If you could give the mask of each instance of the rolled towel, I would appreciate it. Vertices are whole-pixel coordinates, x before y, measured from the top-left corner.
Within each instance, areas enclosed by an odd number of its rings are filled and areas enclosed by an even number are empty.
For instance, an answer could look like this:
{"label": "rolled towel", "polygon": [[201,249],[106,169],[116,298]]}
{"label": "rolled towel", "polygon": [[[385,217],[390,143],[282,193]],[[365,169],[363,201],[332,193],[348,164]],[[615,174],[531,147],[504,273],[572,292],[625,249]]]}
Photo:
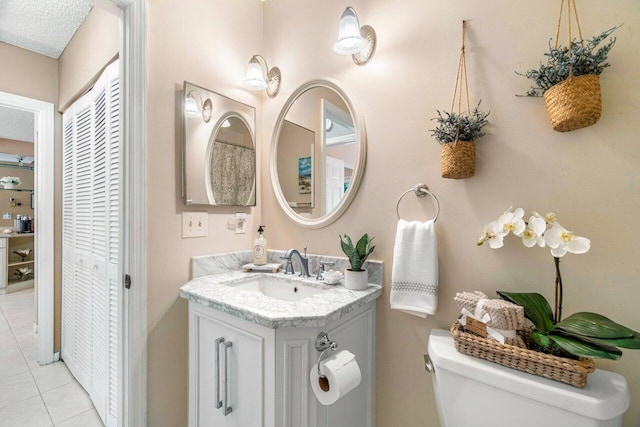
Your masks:
{"label": "rolled towel", "polygon": [[[521,337],[513,332],[523,329],[525,324],[524,308],[510,302],[499,299],[489,299],[487,295],[479,291],[473,292],[467,292],[457,293],[454,299],[460,308],[465,310],[472,314],[477,318],[481,318],[488,314],[489,319],[486,323],[488,327],[496,330],[504,336],[504,343],[524,348],[527,348]],[[490,334],[486,338],[498,341],[495,337]]]}

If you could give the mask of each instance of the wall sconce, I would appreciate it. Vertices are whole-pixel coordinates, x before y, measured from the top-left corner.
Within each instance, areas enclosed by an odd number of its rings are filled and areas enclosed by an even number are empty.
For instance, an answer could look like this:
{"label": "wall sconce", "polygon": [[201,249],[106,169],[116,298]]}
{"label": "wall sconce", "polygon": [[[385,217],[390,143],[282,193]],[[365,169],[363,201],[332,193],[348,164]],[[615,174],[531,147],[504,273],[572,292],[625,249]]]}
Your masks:
{"label": "wall sconce", "polygon": [[246,77],[244,83],[245,87],[252,90],[266,90],[267,95],[271,98],[273,98],[278,94],[281,81],[281,73],[278,67],[269,68],[264,58],[260,55],[254,55],[249,62]]}
{"label": "wall sconce", "polygon": [[372,26],[366,25],[360,27],[358,17],[355,10],[351,7],[347,7],[342,14],[340,19],[338,39],[333,45],[333,50],[337,53],[343,55],[352,55],[353,62],[360,66],[364,65],[370,61],[375,52],[377,39],[375,31]]}
{"label": "wall sconce", "polygon": [[188,92],[185,98],[185,115],[188,117],[197,117],[201,116],[205,123],[207,123],[210,121],[212,114],[212,101],[208,98],[203,102],[200,94],[197,91],[193,90]]}

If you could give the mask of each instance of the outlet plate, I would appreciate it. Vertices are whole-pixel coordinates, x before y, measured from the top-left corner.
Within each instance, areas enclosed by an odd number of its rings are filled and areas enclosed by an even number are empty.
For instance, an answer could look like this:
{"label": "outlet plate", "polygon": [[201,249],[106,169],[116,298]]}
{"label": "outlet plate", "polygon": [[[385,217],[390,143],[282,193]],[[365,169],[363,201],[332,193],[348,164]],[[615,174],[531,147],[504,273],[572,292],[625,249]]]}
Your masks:
{"label": "outlet plate", "polygon": [[246,213],[236,213],[235,216],[238,219],[236,223],[235,234],[246,234],[246,228],[247,217]]}
{"label": "outlet plate", "polygon": [[205,212],[182,212],[182,237],[185,238],[206,237],[208,234],[208,214]]}

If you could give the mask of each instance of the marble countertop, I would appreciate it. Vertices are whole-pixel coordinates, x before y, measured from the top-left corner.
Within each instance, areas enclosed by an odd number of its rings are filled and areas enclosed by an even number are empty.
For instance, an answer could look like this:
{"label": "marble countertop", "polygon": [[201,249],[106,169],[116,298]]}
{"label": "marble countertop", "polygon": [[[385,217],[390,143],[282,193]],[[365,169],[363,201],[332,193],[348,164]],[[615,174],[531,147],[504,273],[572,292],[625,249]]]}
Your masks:
{"label": "marble countertop", "polygon": [[[273,329],[292,327],[314,327],[323,326],[359,308],[381,296],[383,290],[380,285],[370,284],[367,289],[360,291],[347,290],[343,285],[327,285],[312,278],[303,279],[297,276],[286,276],[282,273],[247,273],[239,271],[230,271],[198,277],[191,280],[180,288],[180,297]],[[233,287],[233,285],[248,279],[267,276],[326,290],[315,295],[296,301],[286,301]]]}

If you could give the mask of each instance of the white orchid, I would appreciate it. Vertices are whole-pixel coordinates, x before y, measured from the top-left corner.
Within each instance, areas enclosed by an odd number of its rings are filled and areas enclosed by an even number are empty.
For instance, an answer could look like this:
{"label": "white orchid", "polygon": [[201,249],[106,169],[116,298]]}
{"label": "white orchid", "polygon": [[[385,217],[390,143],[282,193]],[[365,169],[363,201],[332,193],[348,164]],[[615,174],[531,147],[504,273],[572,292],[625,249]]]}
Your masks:
{"label": "white orchid", "polygon": [[532,247],[537,244],[540,248],[545,246],[545,239],[542,237],[546,230],[546,220],[538,216],[535,216],[535,211],[533,216],[531,216],[521,237],[522,237],[523,244],[527,247]]}
{"label": "white orchid", "polygon": [[535,211],[532,212],[533,216],[543,219],[546,223],[551,224],[555,223],[556,221],[556,214],[552,212],[549,212],[544,215],[542,215]]}
{"label": "white orchid", "polygon": [[508,234],[503,231],[504,229],[503,224],[498,221],[493,221],[484,227],[483,233],[479,239],[477,245],[482,245],[485,241],[489,241],[489,246],[494,249],[501,248],[503,245],[503,241],[504,237]]}
{"label": "white orchid", "polygon": [[497,221],[502,224],[505,235],[511,232],[517,236],[521,236],[525,229],[526,225],[523,219],[524,214],[524,210],[522,208],[518,208],[513,211],[509,210],[504,213]]}
{"label": "white orchid", "polygon": [[573,232],[569,231],[556,222],[550,229],[545,232],[544,236],[547,244],[551,249],[551,254],[555,257],[563,257],[567,252],[575,254],[583,254],[590,250],[590,240],[584,237],[576,236]]}

